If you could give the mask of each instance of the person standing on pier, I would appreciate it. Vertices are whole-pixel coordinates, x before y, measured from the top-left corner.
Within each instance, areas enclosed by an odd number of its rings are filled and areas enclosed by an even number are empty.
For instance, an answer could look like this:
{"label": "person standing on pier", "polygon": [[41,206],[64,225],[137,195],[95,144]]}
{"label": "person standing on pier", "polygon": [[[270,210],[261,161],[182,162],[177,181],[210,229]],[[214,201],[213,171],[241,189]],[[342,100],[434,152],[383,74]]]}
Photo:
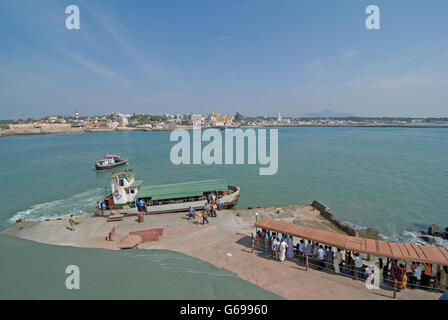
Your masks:
{"label": "person standing on pier", "polygon": [[279,257],[279,246],[280,244],[277,237],[274,235],[272,236],[271,247],[271,256],[275,257],[277,260]]}
{"label": "person standing on pier", "polygon": [[328,246],[325,257],[326,261],[326,267],[329,269],[331,269],[333,265],[334,261],[334,253],[331,246]]}
{"label": "person standing on pier", "polygon": [[267,230],[265,234],[264,243],[265,251],[269,251],[269,233]]}
{"label": "person standing on pier", "polygon": [[338,248],[335,255],[334,262],[334,267],[336,274],[339,274],[340,272],[340,266],[342,262],[342,255],[341,250],[342,249]]}
{"label": "person standing on pier", "polygon": [[303,238],[302,240],[301,238],[300,243],[297,244],[297,253],[299,257],[299,259],[303,260],[304,256],[305,246],[305,242]]}
{"label": "person standing on pier", "polygon": [[304,255],[309,257],[309,259],[312,255],[312,245],[310,240],[308,240],[308,242],[305,248]]}
{"label": "person standing on pier", "polygon": [[71,227],[71,231],[75,231],[74,226],[75,222],[73,216],[73,215],[74,214],[70,215],[69,222]]}
{"label": "person standing on pier", "polygon": [[286,257],[286,251],[288,247],[288,243],[287,245],[286,240],[285,238],[280,244],[280,248],[279,246],[280,252],[280,261],[284,261]]}
{"label": "person standing on pier", "polygon": [[207,210],[204,210],[203,214],[203,218],[202,225],[203,223],[203,226],[206,221],[208,225],[209,223],[209,222],[207,218],[208,216]]}
{"label": "person standing on pier", "polygon": [[213,212],[213,216],[216,217],[217,217],[217,206],[216,202],[214,202],[212,208]]}
{"label": "person standing on pier", "polygon": [[318,264],[317,270],[322,270],[325,265],[325,251],[323,246],[321,245],[319,245],[319,247],[317,251],[317,266]]}
{"label": "person standing on pier", "polygon": [[448,287],[448,268],[447,266],[443,266],[442,270],[440,270],[437,274],[437,278],[439,282],[439,284],[438,282],[439,288],[443,293],[447,291]]}
{"label": "person standing on pier", "polygon": [[287,249],[286,254],[287,258],[294,258],[294,250],[293,241],[293,237],[288,235],[286,239],[286,242],[288,246]]}

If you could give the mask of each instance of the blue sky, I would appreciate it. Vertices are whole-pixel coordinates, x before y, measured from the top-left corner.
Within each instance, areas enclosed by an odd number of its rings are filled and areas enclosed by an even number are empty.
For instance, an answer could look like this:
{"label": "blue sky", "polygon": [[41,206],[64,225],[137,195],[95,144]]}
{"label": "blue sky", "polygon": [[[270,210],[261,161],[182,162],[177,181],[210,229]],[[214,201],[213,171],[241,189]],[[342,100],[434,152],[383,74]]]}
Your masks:
{"label": "blue sky", "polygon": [[[268,114],[297,115],[329,109],[339,112],[363,116],[448,116],[448,1],[348,0],[343,1],[187,0],[171,1],[103,0],[42,0],[38,1],[0,0],[0,119],[73,113],[76,108],[82,115],[112,112],[161,114],[190,112],[206,114],[213,111],[232,114],[238,111],[246,115]],[[365,29],[365,7],[374,3],[381,9],[381,30]],[[65,27],[65,8],[72,3],[80,7],[81,29],[69,31]]]}

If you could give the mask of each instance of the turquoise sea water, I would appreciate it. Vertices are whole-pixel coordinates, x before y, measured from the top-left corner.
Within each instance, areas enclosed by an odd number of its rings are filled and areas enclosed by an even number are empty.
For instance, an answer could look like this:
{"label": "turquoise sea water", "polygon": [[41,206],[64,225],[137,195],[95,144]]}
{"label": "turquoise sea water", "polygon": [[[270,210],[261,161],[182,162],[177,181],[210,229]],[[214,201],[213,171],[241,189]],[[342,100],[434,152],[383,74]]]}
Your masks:
{"label": "turquoise sea water", "polygon": [[[47,245],[0,234],[0,255],[4,260],[0,265],[0,299],[134,299],[189,299],[193,300],[214,299],[279,299],[280,297],[239,278],[233,273],[217,268],[210,264],[177,252],[162,250],[136,250],[122,251],[55,246]],[[66,280],[69,275],[65,273],[68,265],[76,265],[79,269],[79,290],[66,290]]]}
{"label": "turquoise sea water", "polygon": [[4,137],[0,139],[0,171],[2,202],[0,213],[0,230],[5,228],[21,217],[31,220],[60,217],[66,217],[71,213],[78,215],[89,215],[93,213],[95,203],[100,200],[110,172],[97,172],[94,168],[94,161],[107,153],[117,153],[127,158],[138,179],[143,179],[145,184],[173,183],[195,179],[226,178],[227,183],[241,185],[241,197],[237,207],[280,206],[292,204],[310,204],[314,199],[326,203],[339,218],[356,226],[378,228],[383,236],[388,239],[413,242],[417,240],[416,231],[426,229],[429,224],[436,223],[444,228],[448,226],[448,129],[434,128],[279,128],[279,169],[275,176],[259,176],[259,165],[173,165],[169,158],[170,150],[174,143],[169,140],[170,132],[132,132]]}

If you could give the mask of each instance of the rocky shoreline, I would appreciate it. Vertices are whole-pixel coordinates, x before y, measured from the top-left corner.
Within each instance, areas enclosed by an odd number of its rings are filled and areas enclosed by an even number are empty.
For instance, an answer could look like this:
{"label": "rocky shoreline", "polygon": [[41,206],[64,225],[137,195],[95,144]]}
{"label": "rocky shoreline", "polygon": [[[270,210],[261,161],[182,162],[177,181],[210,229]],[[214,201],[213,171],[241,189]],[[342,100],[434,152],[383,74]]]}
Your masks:
{"label": "rocky shoreline", "polygon": [[420,238],[425,241],[431,244],[437,243],[436,242],[436,238],[447,240],[448,240],[448,227],[445,228],[444,232],[441,231],[440,227],[436,224],[432,224],[432,225],[428,227],[428,231],[420,231]]}
{"label": "rocky shoreline", "polygon": [[[145,131],[170,131],[178,129],[191,130],[191,126],[187,127],[165,128],[141,128],[129,127],[107,128],[85,128],[77,127],[58,129],[45,129],[41,128],[21,130],[15,129],[6,129],[0,130],[0,137],[3,137],[19,135],[36,135],[59,134],[88,133],[111,132]],[[273,127],[277,128],[282,127],[294,128],[317,127],[323,127],[334,128],[338,127],[343,128],[416,128],[448,128],[448,125],[409,125],[405,126],[401,125],[306,125],[298,126],[286,125],[284,126],[268,126],[258,127],[242,126],[237,128],[269,128]],[[221,128],[219,127],[209,127],[212,128]]]}
{"label": "rocky shoreline", "polygon": [[356,229],[349,225],[344,223],[335,216],[331,211],[329,207],[324,204],[316,200],[310,205],[319,211],[321,216],[325,218],[334,225],[348,235],[358,237],[373,239],[375,240],[380,239],[379,230],[371,228],[363,229]]}

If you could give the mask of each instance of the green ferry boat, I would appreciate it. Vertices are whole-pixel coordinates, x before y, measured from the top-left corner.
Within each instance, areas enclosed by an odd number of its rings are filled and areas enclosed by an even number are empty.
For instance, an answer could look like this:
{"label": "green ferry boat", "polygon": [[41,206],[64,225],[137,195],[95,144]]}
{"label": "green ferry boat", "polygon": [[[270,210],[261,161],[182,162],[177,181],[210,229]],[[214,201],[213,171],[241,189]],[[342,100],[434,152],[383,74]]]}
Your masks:
{"label": "green ferry boat", "polygon": [[97,214],[102,215],[119,214],[134,215],[140,212],[151,214],[160,213],[187,211],[190,206],[197,210],[202,210],[207,201],[208,194],[214,193],[221,202],[222,208],[230,208],[236,206],[240,193],[240,187],[227,184],[223,179],[206,180],[159,185],[153,185],[143,186],[143,180],[135,180],[135,176],[131,170],[126,171],[113,174],[110,178],[110,193],[103,200],[106,210],[101,210]]}

